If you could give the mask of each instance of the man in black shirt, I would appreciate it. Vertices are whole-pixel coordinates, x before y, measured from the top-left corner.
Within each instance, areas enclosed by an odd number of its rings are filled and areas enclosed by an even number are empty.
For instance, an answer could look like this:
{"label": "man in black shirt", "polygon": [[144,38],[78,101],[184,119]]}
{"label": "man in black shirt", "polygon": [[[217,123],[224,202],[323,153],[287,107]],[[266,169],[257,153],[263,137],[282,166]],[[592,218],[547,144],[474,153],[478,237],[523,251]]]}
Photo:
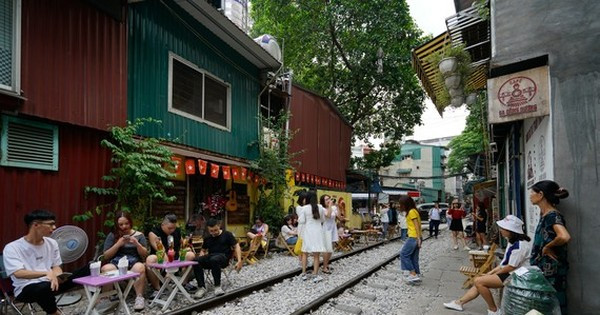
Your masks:
{"label": "man in black shirt", "polygon": [[215,296],[225,294],[220,285],[221,281],[221,269],[227,266],[232,255],[232,250],[234,251],[237,261],[235,268],[238,272],[242,269],[241,249],[237,241],[231,232],[221,230],[217,220],[213,219],[209,219],[207,223],[208,235],[204,240],[199,258],[197,258],[198,264],[193,267],[199,289],[195,294],[195,298],[202,298],[206,293],[204,274],[204,269],[210,269],[212,273],[215,285]]}
{"label": "man in black shirt", "polygon": [[[169,238],[172,237],[173,245],[175,253],[175,257],[178,258],[182,237],[180,228],[176,226],[177,222],[177,218],[175,214],[166,214],[159,226],[156,226],[149,232],[150,254],[146,259],[146,263],[157,263],[157,258],[156,254],[157,248],[156,242],[160,240],[166,251],[169,247]],[[151,272],[147,272],[148,279],[155,291],[151,296],[155,296],[160,287],[159,279]],[[185,261],[193,260],[195,258],[195,254],[190,251],[186,253]],[[193,291],[196,288],[186,285],[186,289]],[[165,255],[165,260],[167,259]]]}

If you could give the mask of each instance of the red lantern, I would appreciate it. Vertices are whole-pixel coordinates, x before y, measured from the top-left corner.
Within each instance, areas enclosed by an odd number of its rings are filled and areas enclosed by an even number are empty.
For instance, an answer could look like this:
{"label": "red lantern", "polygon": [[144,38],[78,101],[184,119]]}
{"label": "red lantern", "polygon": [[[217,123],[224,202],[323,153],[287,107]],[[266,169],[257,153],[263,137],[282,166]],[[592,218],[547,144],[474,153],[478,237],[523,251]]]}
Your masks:
{"label": "red lantern", "polygon": [[302,173],[301,176],[301,182],[306,182],[306,174]]}
{"label": "red lantern", "polygon": [[254,178],[254,183],[255,185],[259,184],[259,183],[261,180],[259,175],[256,175]]}
{"label": "red lantern", "polygon": [[241,179],[244,180],[246,179],[247,175],[247,169],[243,167],[241,167]]}
{"label": "red lantern", "polygon": [[202,175],[206,175],[207,167],[208,162],[200,159],[197,160],[198,164],[199,173]]}
{"label": "red lantern", "polygon": [[223,177],[225,180],[229,180],[231,178],[230,167],[231,166],[222,166]]}
{"label": "red lantern", "polygon": [[211,163],[211,177],[216,178],[220,177],[219,176],[219,170],[220,166],[217,164]]}
{"label": "red lantern", "polygon": [[253,178],[253,173],[252,171],[248,171],[246,179],[248,180],[246,181],[252,182],[254,177]]}

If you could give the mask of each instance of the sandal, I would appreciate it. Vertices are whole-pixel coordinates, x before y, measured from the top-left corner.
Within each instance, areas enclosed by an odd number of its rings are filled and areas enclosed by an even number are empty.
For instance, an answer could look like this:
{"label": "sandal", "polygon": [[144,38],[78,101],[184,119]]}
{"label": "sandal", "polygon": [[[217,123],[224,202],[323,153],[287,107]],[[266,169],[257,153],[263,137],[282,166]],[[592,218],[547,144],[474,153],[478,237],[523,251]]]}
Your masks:
{"label": "sandal", "polygon": [[331,274],[331,272],[328,268],[327,270],[323,269],[322,268],[322,272],[326,274]]}

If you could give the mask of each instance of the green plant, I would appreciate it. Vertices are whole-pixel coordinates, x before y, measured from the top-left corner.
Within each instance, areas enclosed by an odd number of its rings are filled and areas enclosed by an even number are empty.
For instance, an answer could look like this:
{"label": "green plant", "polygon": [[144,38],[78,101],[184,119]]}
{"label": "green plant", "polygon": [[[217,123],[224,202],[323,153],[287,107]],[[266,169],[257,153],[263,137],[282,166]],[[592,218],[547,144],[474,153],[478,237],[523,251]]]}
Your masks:
{"label": "green plant", "polygon": [[[125,127],[114,126],[110,128],[111,139],[101,140],[101,145],[112,151],[111,161],[113,166],[108,175],[102,177],[103,181],[110,183],[110,187],[85,187],[86,197],[92,194],[99,196],[105,196],[111,200],[107,203],[99,205],[94,209],[72,217],[76,221],[87,221],[95,215],[105,214],[104,226],[110,228],[114,226],[114,215],[116,211],[122,210],[130,213],[135,224],[139,224],[138,229],[144,230],[156,222],[150,217],[150,208],[153,200],[159,200],[167,202],[175,201],[175,196],[170,196],[166,193],[165,188],[172,187],[173,183],[169,180],[174,176],[171,170],[176,163],[171,159],[172,155],[171,151],[161,144],[161,140],[149,137],[145,138],[137,136],[139,128],[146,123],[153,123],[160,124],[161,121],[150,118],[141,118],[132,123],[128,121]],[[106,235],[100,230],[97,234],[101,239]]]}
{"label": "green plant", "polygon": [[[457,69],[453,74],[459,75],[461,79],[461,84],[459,88],[464,90],[466,81],[471,73],[471,59],[470,55],[466,50],[464,45],[462,44],[454,46],[449,44],[442,49],[432,54],[425,59],[431,66],[435,72],[434,80],[436,85],[442,88],[436,92],[435,99],[435,104],[438,110],[442,111],[448,104],[449,106],[451,100],[449,92],[444,82],[445,78],[439,70],[438,65],[442,59],[450,57],[456,58],[457,64]],[[471,91],[465,90],[465,94]]]}
{"label": "green plant", "polygon": [[[252,168],[254,169],[266,180],[267,184],[259,186],[259,196],[256,205],[255,215],[262,217],[265,223],[272,227],[276,227],[281,225],[284,217],[284,208],[283,203],[284,199],[291,197],[287,187],[286,171],[295,169],[291,162],[293,157],[299,153],[289,153],[289,143],[295,133],[286,129],[286,124],[290,116],[290,112],[285,112],[273,119],[261,118],[261,126],[263,126],[260,139],[265,139],[265,127],[273,141],[260,141],[260,154],[259,158],[251,163]],[[277,231],[277,229],[272,228],[271,231]]]}
{"label": "green plant", "polygon": [[490,11],[487,0],[476,0],[473,4],[476,8],[477,12],[481,19],[485,21],[489,20],[490,16]]}

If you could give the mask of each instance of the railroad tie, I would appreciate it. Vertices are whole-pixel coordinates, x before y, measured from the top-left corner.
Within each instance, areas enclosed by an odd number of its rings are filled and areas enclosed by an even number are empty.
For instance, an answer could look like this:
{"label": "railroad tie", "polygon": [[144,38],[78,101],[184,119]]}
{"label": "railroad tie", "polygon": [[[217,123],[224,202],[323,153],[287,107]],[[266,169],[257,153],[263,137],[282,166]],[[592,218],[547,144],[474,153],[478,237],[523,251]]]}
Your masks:
{"label": "railroad tie", "polygon": [[388,286],[386,285],[376,283],[372,283],[371,282],[367,283],[367,287],[368,286],[372,288],[381,289],[385,290],[388,289]]}
{"label": "railroad tie", "polygon": [[361,292],[352,292],[353,295],[359,298],[365,299],[373,301],[375,301],[377,297],[373,294]]}
{"label": "railroad tie", "polygon": [[362,309],[358,307],[348,305],[340,304],[334,304],[334,308],[338,309],[339,310],[353,314],[359,315],[362,314]]}

